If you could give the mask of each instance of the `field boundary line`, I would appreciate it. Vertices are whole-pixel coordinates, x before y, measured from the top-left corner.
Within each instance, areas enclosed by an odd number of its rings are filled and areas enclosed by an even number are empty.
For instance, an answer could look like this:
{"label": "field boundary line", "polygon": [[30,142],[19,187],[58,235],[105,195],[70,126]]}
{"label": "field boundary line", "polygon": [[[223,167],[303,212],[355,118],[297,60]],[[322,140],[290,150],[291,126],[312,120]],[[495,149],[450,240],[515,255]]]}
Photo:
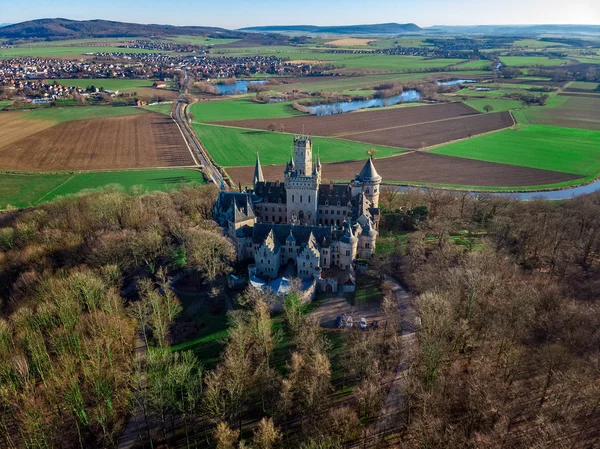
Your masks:
{"label": "field boundary line", "polygon": [[34,202],[34,205],[38,205],[43,199],[58,189],[64,186],[78,175],[78,173],[74,174],[72,174],[68,179],[59,185],[47,192],[40,198]]}
{"label": "field boundary line", "polygon": [[178,122],[174,119],[173,114],[173,107],[177,107],[173,105],[170,113],[170,117],[174,123],[175,123],[178,128],[183,139],[189,152],[192,157],[194,162],[195,162],[196,166],[200,167],[200,165],[192,151],[186,138]]}
{"label": "field boundary line", "polygon": [[[442,143],[433,145],[426,147],[420,148],[413,151],[420,151],[427,152],[442,146],[464,141],[474,138],[495,133],[512,129],[517,129],[515,124],[502,128],[481,133],[472,135],[470,137],[466,137],[458,139],[452,140]],[[457,155],[452,157],[458,157]],[[506,165],[512,165],[511,163]],[[525,126],[530,126],[529,124]],[[513,121],[514,124],[514,118]]]}

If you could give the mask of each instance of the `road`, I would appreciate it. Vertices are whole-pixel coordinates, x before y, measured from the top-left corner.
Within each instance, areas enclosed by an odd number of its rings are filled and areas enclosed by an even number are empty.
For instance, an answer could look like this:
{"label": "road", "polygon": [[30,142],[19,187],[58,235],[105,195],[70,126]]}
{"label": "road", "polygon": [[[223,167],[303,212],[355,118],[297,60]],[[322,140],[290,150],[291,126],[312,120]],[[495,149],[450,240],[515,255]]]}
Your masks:
{"label": "road", "polygon": [[196,135],[190,124],[187,114],[187,109],[188,105],[186,99],[188,93],[189,75],[186,70],[185,78],[180,88],[180,97],[175,105],[171,115],[172,119],[177,123],[185,139],[195,158],[204,169],[205,174],[218,186],[222,186],[223,178],[220,172],[213,164],[208,153]]}

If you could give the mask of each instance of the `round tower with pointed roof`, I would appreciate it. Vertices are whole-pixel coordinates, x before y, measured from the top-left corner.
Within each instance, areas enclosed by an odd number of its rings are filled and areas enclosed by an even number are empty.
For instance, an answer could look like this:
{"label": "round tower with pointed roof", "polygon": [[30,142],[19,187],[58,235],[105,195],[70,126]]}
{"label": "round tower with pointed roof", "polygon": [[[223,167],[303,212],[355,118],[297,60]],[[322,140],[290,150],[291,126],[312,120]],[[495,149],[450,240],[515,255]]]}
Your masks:
{"label": "round tower with pointed roof", "polygon": [[363,168],[356,178],[358,180],[362,183],[362,191],[365,197],[374,207],[378,207],[380,191],[380,186],[382,178],[377,172],[373,163],[372,155],[370,156]]}

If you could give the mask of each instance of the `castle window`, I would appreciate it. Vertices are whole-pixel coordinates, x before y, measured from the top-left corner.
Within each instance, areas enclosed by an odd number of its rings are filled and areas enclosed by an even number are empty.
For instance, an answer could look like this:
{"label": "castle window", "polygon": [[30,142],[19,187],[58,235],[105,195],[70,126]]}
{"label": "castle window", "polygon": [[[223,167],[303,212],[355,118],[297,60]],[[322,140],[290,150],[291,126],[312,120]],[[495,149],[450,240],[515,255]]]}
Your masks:
{"label": "castle window", "polygon": [[300,195],[300,203],[304,202],[303,201],[302,195]]}
{"label": "castle window", "polygon": [[367,248],[369,248],[369,243],[365,243],[365,248],[369,249]]}
{"label": "castle window", "polygon": [[338,210],[337,213],[337,215],[340,215],[340,210]]}
{"label": "castle window", "polygon": [[294,199],[294,195],[292,195],[292,202],[296,201]]}
{"label": "castle window", "polygon": [[348,249],[346,252],[346,256],[350,256],[350,252]]}
{"label": "castle window", "polygon": [[272,221],[275,222],[276,221],[275,216],[272,216]]}
{"label": "castle window", "polygon": [[328,223],[328,219],[325,219],[325,224],[326,226],[330,223]]}
{"label": "castle window", "polygon": [[311,202],[311,198],[309,195],[308,200],[309,205]]}
{"label": "castle window", "polygon": [[280,215],[279,217],[279,221],[281,224],[282,220],[282,218]]}
{"label": "castle window", "polygon": [[309,255],[306,255],[306,260],[309,260]]}

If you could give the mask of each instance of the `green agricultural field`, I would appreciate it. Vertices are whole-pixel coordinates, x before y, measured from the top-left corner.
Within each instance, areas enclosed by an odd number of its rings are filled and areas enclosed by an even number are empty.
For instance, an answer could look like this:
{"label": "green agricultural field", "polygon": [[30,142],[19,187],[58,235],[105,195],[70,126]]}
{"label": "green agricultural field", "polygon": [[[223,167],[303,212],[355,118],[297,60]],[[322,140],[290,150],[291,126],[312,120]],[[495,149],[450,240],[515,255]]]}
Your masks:
{"label": "green agricultural field", "polygon": [[199,36],[188,36],[184,35],[171,38],[162,39],[162,41],[167,42],[172,42],[182,44],[187,44],[203,46],[222,45],[233,43],[238,41],[240,39],[228,39],[214,38]]}
{"label": "green agricultural field", "polygon": [[433,153],[466,158],[555,171],[588,177],[596,176],[600,171],[600,132],[595,131],[536,125],[532,125],[521,129],[510,129],[442,146],[432,150]]}
{"label": "green agricultural field", "polygon": [[13,47],[6,49],[0,49],[0,59],[5,59],[21,57],[43,57],[84,56],[91,53],[133,53],[137,54],[146,53],[159,53],[159,50],[149,50],[133,48],[122,48],[115,46],[92,46],[88,47],[78,46],[63,46],[58,45],[54,46],[38,46],[40,47],[28,46]]}
{"label": "green agricultural field", "polygon": [[541,49],[548,47],[568,47],[569,45],[563,43],[553,42],[549,42],[541,41],[533,39],[520,39],[522,40],[517,40],[513,42],[513,47]]}
{"label": "green agricultural field", "polygon": [[257,103],[248,97],[232,100],[215,101],[196,103],[190,106],[190,112],[195,122],[210,122],[230,120],[238,120],[258,118],[278,118],[305,115],[303,113],[296,110],[291,106],[291,102],[287,102],[263,104]]}
{"label": "green agricultural field", "polygon": [[523,103],[517,100],[503,99],[469,99],[464,103],[480,112],[485,112],[484,107],[487,105],[491,105],[493,109],[491,112],[496,112],[512,110],[519,109],[523,107]]}
{"label": "green agricultural field", "polygon": [[[84,78],[82,79],[57,79],[56,82],[62,85],[67,86],[79,87],[84,89],[92,85],[97,88],[101,88],[112,91],[131,91],[140,88],[150,88],[155,80],[127,79],[101,78]],[[47,81],[51,82],[54,80],[49,80]]]}
{"label": "green agricultural field", "polygon": [[456,67],[463,69],[469,70],[476,69],[483,69],[489,67],[491,67],[492,62],[488,60],[473,60],[475,61],[470,61],[463,63],[458,64]]}
{"label": "green agricultural field", "polygon": [[576,81],[571,83],[568,87],[572,88],[589,90],[592,91],[596,90],[600,90],[600,84],[595,82],[584,82]]}
{"label": "green agricultural field", "polygon": [[577,57],[576,60],[581,63],[588,64],[600,64],[600,57]]}
{"label": "green agricultural field", "polygon": [[128,115],[143,113],[142,109],[134,107],[117,106],[80,106],[78,107],[56,108],[43,108],[30,110],[22,112],[22,117],[29,119],[50,121],[56,124],[70,121],[79,120],[99,118]]}
{"label": "green agricultural field", "polygon": [[[194,130],[216,163],[222,166],[249,166],[254,165],[257,151],[260,156],[261,162],[266,165],[277,164],[285,164],[289,159],[293,143],[292,134],[257,130],[198,124],[193,124]],[[313,153],[320,154],[322,162],[330,162],[365,159],[369,147],[377,150],[377,156],[382,157],[395,155],[405,152],[402,149],[372,145],[338,139],[322,137],[313,137]]]}
{"label": "green agricultural field", "polygon": [[456,96],[461,97],[463,96],[468,97],[501,98],[513,94],[526,94],[534,96],[541,96],[544,92],[529,91],[516,88],[518,89],[498,89],[486,91],[482,91],[473,89],[463,89],[457,92],[456,91]]}
{"label": "green agricultural field", "polygon": [[166,115],[170,116],[172,107],[172,103],[162,103],[158,104],[155,104],[146,106],[142,106],[142,109],[145,109],[153,112],[157,112]]}
{"label": "green agricultural field", "polygon": [[302,82],[270,86],[271,89],[279,92],[285,91],[296,90],[306,92],[318,92],[322,91],[331,92],[339,92],[347,90],[356,90],[360,89],[371,88],[385,82],[391,81],[406,82],[414,82],[445,77],[447,78],[450,73],[452,77],[468,77],[472,75],[476,75],[489,74],[489,72],[481,71],[462,71],[458,72],[437,72],[420,73],[365,75],[361,76],[342,76],[322,77],[323,79],[318,81]]}
{"label": "green agricultural field", "polygon": [[195,170],[177,169],[166,169],[164,170],[153,170],[75,173],[40,174],[28,173],[0,173],[0,209],[5,209],[8,205],[19,208],[32,206],[49,201],[57,197],[75,194],[84,190],[101,188],[110,184],[117,184],[127,189],[138,186],[147,191],[167,191],[187,183],[205,183],[202,173]]}
{"label": "green agricultural field", "polygon": [[538,124],[543,125],[560,126],[568,128],[577,128],[593,130],[600,130],[600,96],[552,96],[544,107],[539,106],[529,107],[516,111],[513,114],[518,124],[523,125]]}
{"label": "green agricultural field", "polygon": [[568,60],[537,56],[501,56],[500,59],[503,63],[509,66],[519,67],[544,66],[558,66],[569,62]]}

